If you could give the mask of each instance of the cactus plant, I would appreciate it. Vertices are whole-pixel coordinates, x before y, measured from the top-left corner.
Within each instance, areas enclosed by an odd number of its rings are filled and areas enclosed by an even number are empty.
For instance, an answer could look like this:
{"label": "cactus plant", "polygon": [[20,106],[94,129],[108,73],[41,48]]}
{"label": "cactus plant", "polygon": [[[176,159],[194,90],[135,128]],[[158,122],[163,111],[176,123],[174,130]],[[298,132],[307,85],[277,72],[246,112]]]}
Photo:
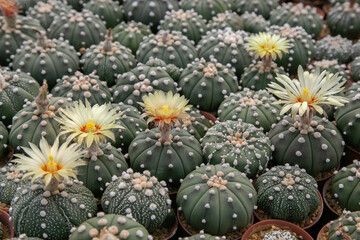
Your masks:
{"label": "cactus plant", "polygon": [[12,119],[15,114],[22,109],[26,102],[33,101],[39,92],[40,86],[35,79],[28,75],[19,71],[9,71],[5,69],[0,69],[0,112],[1,121],[6,125],[11,124]]}
{"label": "cactus plant", "polygon": [[83,70],[85,74],[89,74],[93,73],[99,76],[100,81],[106,81],[108,86],[113,86],[118,74],[124,73],[128,71],[134,67],[136,62],[135,58],[132,53],[131,50],[123,46],[118,42],[112,42],[111,30],[108,30],[108,32],[104,42],[102,42],[98,45],[93,45],[88,49],[86,51],[82,57],[81,62],[83,66]]}
{"label": "cactus plant", "polygon": [[201,38],[207,31],[206,23],[202,16],[195,12],[193,9],[184,11],[185,10],[181,9],[176,11],[172,10],[171,12],[167,12],[163,20],[160,21],[159,30],[179,31],[190,40],[193,40],[197,44]]}
{"label": "cactus plant", "polygon": [[[21,11],[20,13],[24,15],[28,13],[28,9],[36,5],[39,1],[33,0],[16,0],[16,3]],[[39,0],[43,2],[45,1],[43,0]]]}
{"label": "cactus plant", "polygon": [[113,102],[118,103],[122,102],[129,105],[132,105],[141,110],[141,108],[138,102],[141,101],[142,97],[149,93],[153,92],[156,90],[168,91],[177,92],[177,84],[174,79],[170,76],[170,72],[168,67],[163,61],[155,60],[150,60],[145,64],[139,63],[136,67],[128,72],[118,76],[117,83],[113,88]]}
{"label": "cactus plant", "polygon": [[292,165],[298,164],[302,168],[306,169],[307,173],[313,176],[319,177],[323,174],[333,170],[339,165],[344,148],[344,142],[342,136],[333,123],[324,118],[314,116],[316,112],[323,115],[324,111],[321,105],[329,105],[342,106],[348,101],[346,97],[335,95],[343,90],[346,80],[340,81],[341,77],[337,74],[333,75],[319,69],[313,73],[305,72],[299,65],[298,76],[299,80],[295,79],[292,80],[285,75],[279,75],[277,79],[280,84],[276,83],[270,83],[268,90],[281,99],[273,104],[285,103],[280,113],[282,115],[291,109],[292,115],[292,122],[290,117],[286,117],[272,128],[268,135],[275,148],[273,155],[276,164],[283,164],[288,163]]}
{"label": "cactus plant", "polygon": [[347,68],[345,64],[342,64],[338,62],[339,61],[335,59],[331,60],[323,59],[325,60],[316,61],[312,62],[308,67],[311,73],[314,73],[318,67],[322,71],[326,70],[330,73],[334,74],[339,73],[339,76],[341,76],[343,80],[346,79],[348,80],[349,76],[348,78],[349,71],[345,68]]}
{"label": "cactus plant", "polygon": [[67,12],[63,12],[56,16],[54,20],[48,29],[48,38],[57,38],[61,37],[65,40],[68,40],[71,45],[78,51],[83,48],[87,48],[94,44],[97,44],[104,39],[106,32],[106,28],[104,24],[100,19],[100,18],[88,10],[85,9],[81,12],[77,12],[73,10]]}
{"label": "cactus plant", "polygon": [[17,166],[12,163],[8,163],[8,164],[1,168],[0,171],[0,205],[4,204],[5,206],[10,205],[11,202],[14,197],[17,188],[24,184],[28,182],[26,179],[23,179],[24,173],[23,171],[19,171],[15,169],[16,167]]}
{"label": "cactus plant", "polygon": [[228,96],[225,99],[221,104],[218,111],[219,119],[221,122],[229,120],[234,120],[241,119],[243,122],[252,124],[259,128],[263,128],[264,132],[268,132],[273,124],[278,122],[280,119],[280,107],[276,105],[271,104],[276,100],[275,97],[265,90],[253,91],[245,87],[245,89],[241,91],[236,93],[232,93]]}
{"label": "cactus plant", "polygon": [[24,72],[29,74],[33,77],[41,84],[46,80],[51,90],[54,87],[57,79],[61,79],[65,75],[73,74],[74,72],[78,70],[79,64],[79,59],[73,46],[69,45],[67,42],[55,39],[47,40],[45,32],[39,32],[37,41],[31,40],[25,41],[21,47],[17,51],[10,66],[14,69],[19,69]]}
{"label": "cactus plant", "polygon": [[[7,147],[8,139],[8,131],[5,126],[1,121],[0,123],[0,158],[1,160],[4,156],[5,157]],[[4,159],[7,160],[9,159]]]}
{"label": "cactus plant", "polygon": [[202,16],[205,20],[209,20],[213,17],[219,13],[223,13],[227,10],[231,10],[231,6],[228,0],[180,0],[180,5],[182,9],[187,10],[193,9]]}
{"label": "cactus plant", "polygon": [[352,62],[350,66],[351,70],[351,74],[352,78],[356,81],[360,81],[360,56],[358,57],[356,57],[353,62]]}
{"label": "cactus plant", "polygon": [[146,170],[142,174],[138,172],[134,172],[132,169],[128,169],[125,173],[125,170],[120,177],[113,180],[106,189],[101,199],[103,209],[106,213],[115,214],[131,214],[137,222],[141,224],[150,232],[152,232],[156,229],[161,227],[165,220],[171,207],[171,201],[169,197],[165,182],[159,182],[156,177],[150,175],[150,172]]}
{"label": "cactus plant", "polygon": [[113,214],[104,214],[103,212],[99,212],[96,217],[90,219],[82,223],[70,236],[69,240],[83,240],[104,239],[117,239],[140,240],[152,240],[153,238],[143,226],[134,220],[129,217],[131,216],[125,216]]}
{"label": "cactus plant", "polygon": [[304,5],[303,3],[299,3],[295,4],[292,2],[288,3],[285,3],[275,9],[271,13],[270,22],[272,25],[276,25],[281,26],[287,23],[292,27],[300,26],[304,28],[304,30],[314,38],[319,37],[324,25],[322,16],[318,14],[316,8],[308,5]]}
{"label": "cactus plant", "polygon": [[179,10],[179,4],[177,0],[155,0],[151,1],[145,0],[124,0],[124,15],[127,21],[134,20],[134,21],[143,23],[150,26],[155,33],[156,31],[161,19],[163,19],[167,11],[175,10]]}
{"label": "cactus plant", "polygon": [[252,216],[253,210],[257,200],[257,194],[251,183],[242,173],[226,164],[220,165],[212,165],[202,166],[188,174],[182,183],[177,195],[176,202],[182,212],[187,223],[193,228],[198,230],[202,229],[207,233],[214,235],[221,235],[243,228],[249,224]]}
{"label": "cactus plant", "polygon": [[360,4],[355,0],[350,0],[342,4],[339,3],[332,7],[327,17],[327,24],[331,34],[335,36],[340,35],[349,39],[355,40],[360,37]]}
{"label": "cactus plant", "polygon": [[186,67],[182,72],[179,79],[179,85],[183,94],[189,101],[193,105],[202,110],[212,112],[216,111],[226,95],[237,91],[238,87],[238,80],[231,68],[220,63],[213,57],[210,61],[206,61],[203,59],[197,59]]}
{"label": "cactus plant", "polygon": [[47,238],[57,240],[68,239],[71,229],[78,226],[88,218],[92,217],[96,213],[97,209],[96,200],[90,191],[76,180],[71,179],[76,177],[74,170],[77,166],[84,164],[80,159],[83,153],[77,144],[72,144],[68,141],[60,146],[58,137],[51,147],[43,137],[40,142],[40,148],[31,143],[31,148],[23,148],[27,155],[18,154],[14,160],[17,164],[16,170],[28,172],[25,176],[33,176],[33,181],[23,185],[16,191],[9,210],[14,226],[14,230],[17,235],[23,233],[35,237]]}
{"label": "cactus plant", "polygon": [[360,41],[359,41],[353,45],[352,48],[352,58],[354,59],[359,56],[360,56]]}
{"label": "cactus plant", "polygon": [[100,19],[106,22],[106,28],[113,28],[123,20],[123,10],[122,6],[120,6],[118,1],[108,0],[90,0],[89,2],[84,5],[84,9],[91,11],[94,15],[99,15]]}
{"label": "cactus plant", "polygon": [[229,27],[234,31],[243,30],[244,28],[243,18],[236,13],[231,11],[227,11],[224,13],[219,13],[210,20],[207,25],[207,29],[224,29]]}
{"label": "cactus plant", "polygon": [[85,75],[78,71],[72,76],[66,75],[55,85],[51,92],[53,96],[66,98],[70,101],[81,101],[85,102],[85,99],[93,104],[104,104],[110,102],[111,94],[107,86],[106,82],[100,81],[98,76],[92,73],[88,75]]}
{"label": "cactus plant", "polygon": [[183,119],[182,123],[183,121],[182,127],[184,128],[198,140],[200,140],[205,134],[210,127],[214,125],[214,123],[203,115],[201,113],[197,108],[193,107],[192,106],[189,112],[189,118]]}
{"label": "cactus plant", "polygon": [[267,164],[271,157],[272,147],[269,138],[258,128],[251,124],[240,121],[233,121],[229,120],[224,122],[218,122],[206,132],[205,136],[201,140],[202,149],[205,157],[210,164],[218,164],[223,162],[228,163],[233,167],[242,172],[245,173],[248,178],[254,178],[266,168]]}
{"label": "cactus plant", "polygon": [[317,42],[315,46],[316,50],[316,59],[319,60],[325,60],[323,59],[332,60],[337,60],[340,64],[345,64],[349,63],[352,59],[352,41],[342,37],[338,35],[334,37],[332,36],[327,36],[324,38],[318,41]]}
{"label": "cactus plant", "polygon": [[236,1],[235,2],[234,7],[238,14],[243,14],[246,12],[253,12],[258,15],[262,15],[265,19],[269,19],[272,14],[271,11],[277,7],[279,6],[279,0],[270,0],[266,1],[258,0],[249,1],[245,0],[238,0]]}
{"label": "cactus plant", "polygon": [[3,16],[0,16],[0,65],[7,66],[11,61],[10,56],[16,52],[16,51],[21,45],[25,40],[36,39],[36,33],[34,29],[41,31],[46,31],[40,26],[39,22],[29,17],[18,16],[19,8],[20,7],[16,4],[16,0],[0,0],[0,8]]}
{"label": "cactus plant", "polygon": [[47,85],[45,82],[37,97],[34,101],[29,103],[13,117],[12,126],[9,135],[9,142],[16,150],[20,150],[20,147],[27,147],[31,144],[38,144],[43,136],[49,143],[53,143],[60,129],[57,123],[54,119],[63,109],[65,107],[70,104],[66,99],[62,98],[48,96]]}
{"label": "cactus plant", "polygon": [[88,0],[65,0],[67,3],[68,4],[72,6],[72,8],[76,10],[77,11],[81,11],[81,10],[86,2],[90,1]]}
{"label": "cactus plant", "polygon": [[247,32],[252,33],[256,33],[265,32],[268,27],[270,26],[270,22],[267,20],[261,15],[257,15],[253,12],[250,13],[246,12],[241,16],[243,18],[244,26],[244,30]]}
{"label": "cactus plant", "polygon": [[135,55],[138,48],[143,40],[144,36],[147,36],[151,34],[151,32],[150,28],[146,25],[133,21],[127,22],[129,23],[122,22],[116,26],[115,27],[112,31],[112,33],[113,41],[117,41],[118,42],[122,45],[130,49],[131,49],[132,53]]}
{"label": "cactus plant", "polygon": [[155,35],[144,36],[144,41],[140,44],[136,55],[138,62],[146,63],[149,59],[153,58],[157,58],[162,60],[168,64],[173,64],[180,68],[185,68],[187,64],[192,62],[197,56],[195,48],[192,42],[185,36],[181,32],[173,31],[172,32],[168,31],[161,30]]}
{"label": "cactus plant", "polygon": [[330,222],[329,227],[328,233],[327,235],[329,240],[333,240],[354,239],[359,239],[360,237],[360,226],[359,228],[360,220],[360,211],[352,212],[348,211],[344,211],[344,212],[339,218],[335,220]]}
{"label": "cactus plant", "polygon": [[251,64],[251,57],[245,49],[245,42],[248,37],[248,33],[241,31],[237,31],[235,32],[228,28],[224,30],[221,29],[208,31],[206,35],[204,35],[202,39],[197,46],[198,56],[207,60],[211,60],[211,58],[215,58],[220,63],[224,65],[231,64],[235,68],[238,79],[243,74],[244,68]]}

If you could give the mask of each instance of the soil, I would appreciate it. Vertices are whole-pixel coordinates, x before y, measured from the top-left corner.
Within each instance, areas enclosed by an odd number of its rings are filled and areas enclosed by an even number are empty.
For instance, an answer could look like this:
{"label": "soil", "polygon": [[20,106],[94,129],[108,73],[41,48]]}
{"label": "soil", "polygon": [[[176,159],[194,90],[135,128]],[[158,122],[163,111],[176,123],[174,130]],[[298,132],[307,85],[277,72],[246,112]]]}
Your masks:
{"label": "soil", "polygon": [[329,230],[327,226],[324,231],[324,233],[323,231],[317,240],[328,240],[328,232]]}
{"label": "soil", "polygon": [[338,202],[334,196],[329,190],[328,188],[326,191],[326,193],[325,198],[328,203],[333,210],[339,215],[341,215],[344,209],[340,207],[339,203]]}

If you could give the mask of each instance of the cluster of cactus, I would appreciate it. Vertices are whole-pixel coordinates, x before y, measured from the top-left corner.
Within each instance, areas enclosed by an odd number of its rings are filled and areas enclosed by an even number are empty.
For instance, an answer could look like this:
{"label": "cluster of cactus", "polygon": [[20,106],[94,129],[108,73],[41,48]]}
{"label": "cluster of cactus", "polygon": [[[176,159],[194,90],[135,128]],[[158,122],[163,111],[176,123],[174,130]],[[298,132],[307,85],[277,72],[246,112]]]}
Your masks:
{"label": "cluster of cactus", "polygon": [[252,124],[259,128],[263,128],[264,132],[268,132],[273,124],[278,122],[280,119],[280,106],[271,104],[276,100],[274,96],[269,93],[265,90],[253,91],[246,88],[239,92],[235,93],[231,93],[221,104],[218,110],[219,119],[220,121],[233,120],[241,119],[243,122]]}
{"label": "cluster of cactus", "polygon": [[200,140],[214,123],[203,115],[201,113],[197,108],[193,107],[192,107],[189,112],[190,117],[181,121],[183,122],[182,127],[185,128],[191,134],[196,137],[197,140]]}
{"label": "cluster of cactus", "polygon": [[123,8],[119,5],[118,1],[108,0],[92,0],[90,1],[84,5],[84,9],[86,9],[90,11],[95,15],[99,16],[101,20],[106,22],[106,28],[113,28],[123,20]]}
{"label": "cluster of cactus", "polygon": [[0,123],[0,163],[2,159],[5,156],[6,152],[7,145],[8,141],[8,131],[5,125],[1,122]]}
{"label": "cluster of cactus", "polygon": [[319,60],[337,60],[340,64],[345,64],[349,63],[352,59],[352,41],[342,37],[338,35],[334,37],[332,36],[327,36],[324,38],[318,41],[317,42],[315,46],[316,50],[316,59]]}
{"label": "cluster of cactus", "polygon": [[207,233],[219,236],[234,231],[239,230],[247,226],[250,222],[255,205],[257,201],[257,194],[251,183],[242,173],[226,164],[210,165],[201,166],[186,176],[182,183],[177,195],[176,201],[187,223],[196,230],[203,230]]}
{"label": "cluster of cactus", "polygon": [[224,29],[229,27],[230,28],[234,31],[242,30],[244,29],[244,25],[242,17],[237,14],[237,13],[229,11],[224,12],[226,13],[220,13],[215,16],[209,21],[207,25],[207,29]]}
{"label": "cluster of cactus", "polygon": [[193,9],[206,20],[212,20],[210,19],[219,13],[223,13],[226,11],[231,9],[231,6],[228,0],[180,0],[180,5],[182,9],[187,10]]}
{"label": "cluster of cactus", "polygon": [[134,219],[145,227],[149,232],[153,232],[156,229],[160,228],[164,222],[170,210],[171,205],[171,201],[168,194],[165,181],[159,182],[156,177],[150,175],[150,171],[144,171],[143,173],[135,172],[131,169],[126,169],[119,178],[114,178],[112,182],[107,187],[101,199],[103,209],[106,213],[115,214],[123,214],[121,215],[131,214]]}
{"label": "cluster of cactus", "polygon": [[225,96],[235,92],[238,90],[238,81],[235,73],[231,70],[231,66],[220,64],[217,60],[212,57],[210,61],[206,61],[203,59],[197,59],[186,67],[181,73],[179,80],[179,86],[182,92],[192,105],[193,105],[204,111],[212,112],[216,111],[225,97]]}
{"label": "cluster of cactus", "polygon": [[351,67],[351,74],[352,78],[356,81],[360,81],[360,56],[359,56],[354,59],[354,60],[351,64],[350,69]]}
{"label": "cluster of cactus", "polygon": [[302,169],[297,166],[290,166],[289,164],[285,164],[285,166],[277,166],[270,169],[259,177],[256,182],[255,185],[258,195],[258,199],[257,204],[259,209],[270,215],[271,218],[279,219],[287,221],[299,223],[305,220],[308,216],[316,211],[320,205],[321,198],[317,190],[317,184],[314,178],[308,174]]}
{"label": "cluster of cactus", "polygon": [[244,24],[244,29],[246,32],[253,33],[257,33],[266,31],[266,29],[270,26],[270,22],[267,20],[261,15],[257,15],[257,14],[253,12],[249,13],[250,12],[246,12],[240,17],[242,17]]}
{"label": "cluster of cactus", "polygon": [[329,240],[333,240],[354,239],[360,239],[360,211],[352,212],[348,211],[344,211],[343,215],[342,215],[337,219],[333,221],[331,221],[329,225],[328,223],[329,228],[328,233],[327,235]]}

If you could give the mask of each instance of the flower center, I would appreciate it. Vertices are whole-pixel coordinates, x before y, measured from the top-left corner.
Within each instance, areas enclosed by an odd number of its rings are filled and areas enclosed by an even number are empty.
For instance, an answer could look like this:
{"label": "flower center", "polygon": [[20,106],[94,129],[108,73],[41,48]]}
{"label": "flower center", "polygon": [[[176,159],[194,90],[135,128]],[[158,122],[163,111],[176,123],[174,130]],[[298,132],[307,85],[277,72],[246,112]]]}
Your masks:
{"label": "flower center", "polygon": [[50,155],[48,156],[49,160],[45,165],[43,165],[42,169],[46,172],[54,173],[55,172],[61,169],[63,167],[57,163],[52,160],[54,159],[52,155]]}
{"label": "flower center", "polygon": [[163,105],[163,110],[164,114],[166,114],[168,110],[169,106],[166,104],[167,105]]}
{"label": "flower center", "polygon": [[93,119],[91,118],[88,119],[89,122],[79,130],[82,132],[87,133],[93,133],[97,132],[100,128],[99,126],[94,123],[93,124]]}
{"label": "flower center", "polygon": [[309,96],[309,89],[307,88],[303,88],[303,94],[307,96],[308,94]]}

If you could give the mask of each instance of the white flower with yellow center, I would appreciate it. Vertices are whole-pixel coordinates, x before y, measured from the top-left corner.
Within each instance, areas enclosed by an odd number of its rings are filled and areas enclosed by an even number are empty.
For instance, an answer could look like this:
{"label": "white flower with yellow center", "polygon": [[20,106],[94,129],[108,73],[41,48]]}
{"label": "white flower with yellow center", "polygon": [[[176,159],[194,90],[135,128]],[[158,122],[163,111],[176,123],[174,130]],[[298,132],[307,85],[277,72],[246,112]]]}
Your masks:
{"label": "white flower with yellow center", "polygon": [[258,57],[262,58],[271,57],[274,61],[277,57],[277,56],[281,59],[282,57],[282,53],[286,53],[288,52],[289,44],[289,40],[285,38],[281,38],[281,37],[282,36],[263,32],[261,33],[255,34],[250,37],[246,43],[250,46],[246,49],[249,51],[255,51],[255,55],[256,59]]}
{"label": "white flower with yellow center", "polygon": [[71,134],[67,137],[71,140],[76,138],[78,143],[80,144],[84,143],[88,149],[94,143],[98,145],[105,142],[107,137],[112,140],[116,139],[115,138],[115,134],[111,131],[114,128],[124,128],[115,122],[118,117],[120,117],[121,113],[117,113],[115,109],[111,109],[111,104],[105,104],[100,106],[97,104],[92,107],[88,101],[86,101],[85,106],[81,101],[78,103],[74,103],[73,107],[68,107],[60,113],[60,117],[55,118],[61,125],[62,134]]}
{"label": "white flower with yellow center", "polygon": [[39,179],[44,179],[45,183],[45,187],[49,185],[51,181],[56,179],[58,183],[71,177],[76,178],[75,169],[76,167],[87,164],[81,160],[84,154],[77,143],[70,144],[70,140],[61,145],[59,143],[59,137],[57,137],[53,145],[51,147],[43,136],[38,147],[32,143],[29,143],[30,147],[31,148],[23,147],[22,148],[26,154],[15,154],[16,159],[12,161],[17,163],[16,168],[17,170],[26,172],[23,177],[33,176],[32,181]]}
{"label": "white flower with yellow center", "polygon": [[267,90],[283,100],[275,101],[274,104],[285,104],[280,113],[282,115],[291,109],[292,116],[295,117],[296,113],[301,116],[313,109],[323,115],[324,111],[320,105],[327,104],[337,106],[342,106],[349,101],[344,97],[335,95],[344,89],[345,80],[340,81],[341,79],[338,73],[334,75],[324,71],[320,73],[320,68],[316,69],[315,73],[304,72],[303,68],[299,65],[298,72],[298,76],[299,80],[296,79],[292,80],[285,75],[279,75],[275,78],[280,84],[272,82]]}

